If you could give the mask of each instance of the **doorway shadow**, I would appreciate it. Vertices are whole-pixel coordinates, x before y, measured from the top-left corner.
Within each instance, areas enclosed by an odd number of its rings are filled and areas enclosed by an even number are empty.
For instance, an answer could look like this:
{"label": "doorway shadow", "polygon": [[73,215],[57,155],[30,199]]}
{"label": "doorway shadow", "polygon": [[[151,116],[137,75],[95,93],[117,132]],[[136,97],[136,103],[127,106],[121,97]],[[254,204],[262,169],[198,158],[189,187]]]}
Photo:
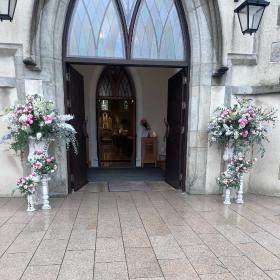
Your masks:
{"label": "doorway shadow", "polygon": [[165,179],[165,171],[159,168],[150,168],[146,167],[144,168],[112,168],[108,169],[104,168],[92,168],[88,169],[88,181],[91,182],[105,182],[116,181],[116,179],[119,181],[164,181]]}

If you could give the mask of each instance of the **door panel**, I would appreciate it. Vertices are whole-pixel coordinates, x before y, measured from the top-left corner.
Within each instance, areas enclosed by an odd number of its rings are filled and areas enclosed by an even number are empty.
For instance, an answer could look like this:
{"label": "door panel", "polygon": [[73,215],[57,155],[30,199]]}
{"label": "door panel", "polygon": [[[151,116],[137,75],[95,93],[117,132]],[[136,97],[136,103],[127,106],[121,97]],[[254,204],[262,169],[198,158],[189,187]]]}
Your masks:
{"label": "door panel", "polygon": [[179,72],[169,79],[168,84],[168,102],[167,121],[168,131],[166,147],[166,181],[171,185],[177,189],[181,189],[185,192],[185,177],[186,155],[186,135],[187,129],[186,125],[187,107],[187,97],[186,70],[184,69]]}
{"label": "door panel", "polygon": [[69,160],[70,175],[71,187],[76,191],[83,187],[87,182],[87,156],[86,127],[84,103],[84,83],[83,76],[77,71],[73,67],[69,66],[68,96],[67,101],[68,113],[74,115],[74,120],[71,121],[71,123],[77,131],[78,151],[78,155],[75,154],[72,148],[71,148],[68,156]]}

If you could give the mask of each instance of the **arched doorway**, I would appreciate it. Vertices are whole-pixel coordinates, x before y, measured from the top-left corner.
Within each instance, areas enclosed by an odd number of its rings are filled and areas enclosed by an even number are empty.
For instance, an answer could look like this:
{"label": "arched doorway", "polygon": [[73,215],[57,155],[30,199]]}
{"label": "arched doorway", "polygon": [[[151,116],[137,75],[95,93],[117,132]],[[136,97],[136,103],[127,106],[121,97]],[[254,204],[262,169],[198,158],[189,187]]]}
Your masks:
{"label": "arched doorway", "polygon": [[[191,40],[187,42],[187,50],[190,43],[192,49],[188,53],[190,69],[190,91],[188,136],[187,171],[186,184],[188,192],[200,194],[218,192],[215,179],[220,172],[220,151],[210,152],[206,139],[207,127],[204,120],[209,119],[211,108],[217,102],[216,95],[217,85],[210,76],[222,65],[227,65],[227,57],[223,49],[223,33],[218,0],[209,1],[199,0],[195,1],[180,0],[180,13],[187,19]],[[34,4],[33,18],[31,30],[30,47],[29,56],[35,61],[30,68],[36,71],[36,79],[42,79],[44,95],[54,100],[59,111],[63,111],[67,103],[67,83],[68,76],[66,63],[75,61],[76,57],[67,59],[66,49],[69,24],[75,1],[71,0],[58,1],[54,0],[49,0],[39,5]],[[65,195],[69,189],[69,172],[67,166],[66,153],[62,152],[59,162],[60,168],[56,177],[54,193]],[[226,86],[222,83],[219,88],[222,97]],[[26,71],[25,76],[29,80],[31,75]],[[216,163],[208,169],[209,162]],[[87,57],[83,63],[90,63]],[[20,94],[24,96],[23,89]]]}
{"label": "arched doorway", "polygon": [[102,167],[135,167],[136,124],[135,120],[136,112],[136,101],[134,88],[131,80],[127,72],[123,67],[117,66],[108,66],[102,73],[99,79],[97,87],[96,98],[97,126],[97,139],[99,166]]}
{"label": "arched doorway", "polygon": [[[166,181],[175,187],[185,190],[186,170],[186,161],[188,84],[189,47],[188,30],[181,1],[177,0],[104,0],[72,1],[69,9],[64,41],[64,59],[67,70],[72,65],[109,65],[102,74],[97,87],[96,108],[98,155],[99,167],[113,167],[115,163],[125,163],[135,167],[136,142],[135,105],[135,98],[132,94],[133,88],[126,72],[122,66],[172,68],[178,69],[164,81],[166,94],[166,112],[158,121],[165,122],[165,131],[164,136],[166,143],[161,147],[163,152],[159,155],[158,140],[150,141],[141,138],[142,147],[141,158],[143,167],[145,163],[153,163],[156,167],[159,157],[166,167]],[[82,186],[76,183],[86,181],[85,172],[82,168],[72,170],[70,165],[71,182],[75,190]],[[77,90],[80,86],[72,84],[71,78],[68,74],[68,93],[84,96],[84,92]],[[79,115],[78,105],[71,102],[72,106],[67,106],[68,113]],[[84,137],[89,134],[85,131],[85,125],[81,122],[76,126],[77,131],[83,131]],[[87,156],[81,146],[78,162]],[[157,101],[153,100],[154,104],[147,103],[147,107],[151,107],[157,110]],[[156,84],[159,76],[148,82]],[[116,121],[120,114],[124,115],[122,121]],[[123,113],[116,109],[122,107]],[[70,100],[76,98],[70,95]],[[145,149],[145,143],[150,143]],[[72,154],[71,162],[75,159]],[[148,157],[147,162],[142,159]],[[83,138],[80,134],[79,139]]]}

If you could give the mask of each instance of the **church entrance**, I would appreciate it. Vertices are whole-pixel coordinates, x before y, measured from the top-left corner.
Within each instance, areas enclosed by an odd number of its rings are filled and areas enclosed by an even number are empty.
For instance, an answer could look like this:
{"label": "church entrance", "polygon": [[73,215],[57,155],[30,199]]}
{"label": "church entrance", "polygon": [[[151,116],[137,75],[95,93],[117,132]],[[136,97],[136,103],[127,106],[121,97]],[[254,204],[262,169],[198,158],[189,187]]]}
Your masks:
{"label": "church entrance", "polygon": [[72,184],[76,190],[83,186],[86,182],[115,181],[119,180],[132,181],[166,181],[175,188],[183,189],[185,164],[187,120],[187,105],[188,101],[187,88],[187,76],[186,69],[161,67],[131,67],[116,65],[89,65],[73,64],[69,67],[68,96],[67,109],[69,113],[77,116],[73,123],[78,133],[79,147],[79,155],[70,152],[70,168]]}
{"label": "church entrance", "polygon": [[186,172],[186,147],[187,131],[189,44],[188,29],[181,1],[177,0],[158,1],[134,0],[123,1],[119,0],[93,0],[87,1],[73,0],[68,10],[64,36],[64,58],[66,77],[66,111],[78,117],[73,123],[77,131],[78,139],[80,143],[78,156],[70,152],[68,163],[70,189],[79,190],[90,178],[91,171],[119,168],[144,170],[150,168],[161,171],[165,180],[175,188],[185,190]]}

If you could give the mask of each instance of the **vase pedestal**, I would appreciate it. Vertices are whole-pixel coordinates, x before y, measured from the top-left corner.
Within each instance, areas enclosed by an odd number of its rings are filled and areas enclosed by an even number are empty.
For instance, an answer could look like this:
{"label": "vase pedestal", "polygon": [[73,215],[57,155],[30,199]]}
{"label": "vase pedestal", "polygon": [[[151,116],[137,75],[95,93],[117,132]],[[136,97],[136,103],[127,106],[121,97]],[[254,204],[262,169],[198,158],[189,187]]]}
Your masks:
{"label": "vase pedestal", "polygon": [[224,151],[223,158],[223,159],[225,162],[230,161],[234,154],[234,149],[230,146],[226,146]]}
{"label": "vase pedestal", "polygon": [[50,179],[49,177],[43,177],[41,181],[42,183],[41,189],[42,193],[42,201],[41,199],[42,206],[42,210],[50,210],[51,208],[49,201],[49,188],[48,183]]}
{"label": "vase pedestal", "polygon": [[244,204],[243,195],[244,178],[244,176],[243,175],[244,174],[240,175],[240,187],[237,193],[236,203],[239,204]]}
{"label": "vase pedestal", "polygon": [[33,194],[27,194],[27,204],[28,206],[26,211],[29,212],[34,212],[36,210],[34,206],[34,198]]}
{"label": "vase pedestal", "polygon": [[223,204],[226,205],[230,205],[231,203],[231,190],[230,189],[226,189],[225,192],[225,194]]}

